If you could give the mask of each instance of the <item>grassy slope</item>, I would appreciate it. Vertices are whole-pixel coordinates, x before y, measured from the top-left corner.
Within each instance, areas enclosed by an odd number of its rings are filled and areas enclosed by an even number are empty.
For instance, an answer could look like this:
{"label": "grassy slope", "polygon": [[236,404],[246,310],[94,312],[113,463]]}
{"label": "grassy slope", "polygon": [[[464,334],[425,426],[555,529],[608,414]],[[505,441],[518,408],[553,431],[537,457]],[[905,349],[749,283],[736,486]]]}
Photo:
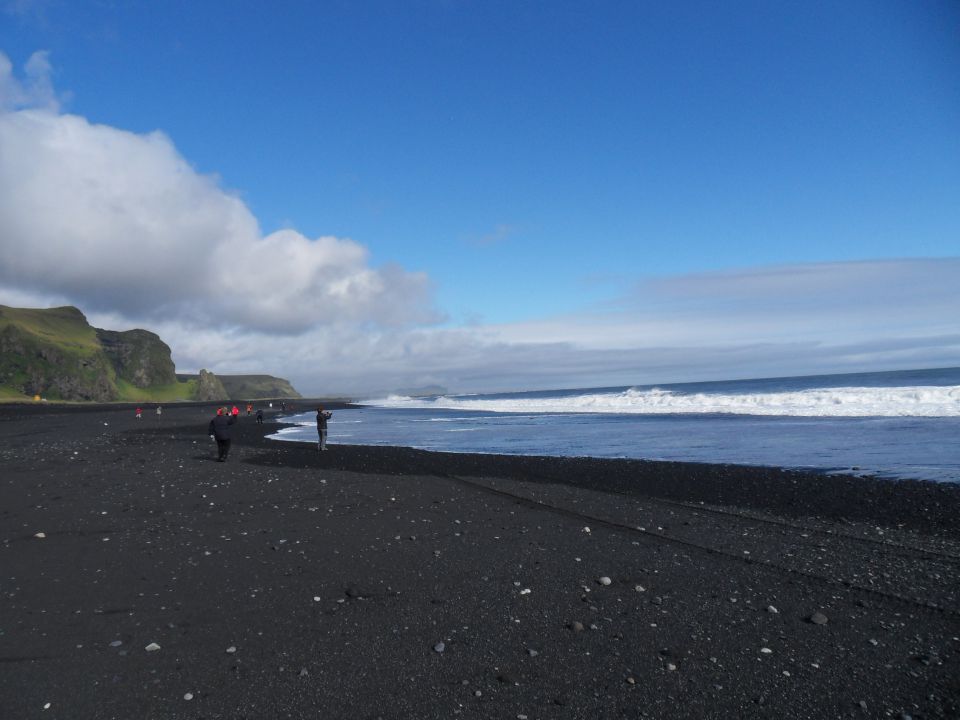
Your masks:
{"label": "grassy slope", "polygon": [[0,330],[12,324],[44,341],[72,350],[83,356],[93,355],[101,350],[95,331],[78,312],[71,308],[39,309],[15,308],[0,305]]}
{"label": "grassy slope", "polygon": [[170,402],[191,400],[195,397],[197,381],[193,380],[183,382],[181,381],[165,385],[153,386],[146,388],[139,388],[124,380],[118,379],[117,384],[120,394],[119,401],[132,402]]}

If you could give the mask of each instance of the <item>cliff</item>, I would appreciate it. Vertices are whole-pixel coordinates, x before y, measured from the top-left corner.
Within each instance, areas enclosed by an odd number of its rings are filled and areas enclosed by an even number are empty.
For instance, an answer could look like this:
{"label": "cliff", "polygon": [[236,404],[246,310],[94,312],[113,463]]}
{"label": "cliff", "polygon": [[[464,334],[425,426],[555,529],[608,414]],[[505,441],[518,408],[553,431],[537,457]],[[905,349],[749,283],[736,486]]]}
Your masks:
{"label": "cliff", "polygon": [[199,375],[177,376],[169,347],[156,333],[141,329],[118,331],[93,328],[80,310],[70,306],[47,309],[16,308],[0,305],[0,399],[20,399],[38,396],[51,400],[108,402],[121,400],[141,402],[170,402],[178,400],[224,400],[229,398],[300,397],[287,381],[267,375],[218,377],[204,370]]}

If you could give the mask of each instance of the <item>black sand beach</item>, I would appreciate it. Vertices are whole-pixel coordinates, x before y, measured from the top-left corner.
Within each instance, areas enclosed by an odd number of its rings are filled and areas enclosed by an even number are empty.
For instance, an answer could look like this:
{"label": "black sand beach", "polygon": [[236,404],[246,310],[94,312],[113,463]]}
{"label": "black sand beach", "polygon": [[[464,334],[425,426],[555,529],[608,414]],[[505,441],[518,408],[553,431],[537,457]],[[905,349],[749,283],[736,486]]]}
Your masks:
{"label": "black sand beach", "polygon": [[312,446],[263,439],[276,426],[270,413],[263,427],[242,416],[228,463],[218,464],[206,428],[213,406],[168,406],[158,420],[150,406],[138,422],[130,408],[6,405],[0,415],[0,718],[840,718],[960,718],[960,487],[718,465],[442,454],[403,449],[334,445],[322,455]]}

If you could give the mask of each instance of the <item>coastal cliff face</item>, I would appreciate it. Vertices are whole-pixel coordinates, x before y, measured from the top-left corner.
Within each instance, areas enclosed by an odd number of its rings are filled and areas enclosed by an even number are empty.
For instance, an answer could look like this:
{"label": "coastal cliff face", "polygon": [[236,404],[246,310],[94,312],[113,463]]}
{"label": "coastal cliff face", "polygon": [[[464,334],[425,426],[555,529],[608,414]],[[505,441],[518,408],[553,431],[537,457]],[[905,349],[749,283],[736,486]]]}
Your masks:
{"label": "coastal cliff face", "polygon": [[171,357],[171,349],[154,333],[140,329],[136,329],[124,332],[96,329],[96,335],[104,352],[115,370],[118,377],[139,388],[176,383],[175,367]]}
{"label": "coastal cliff face", "polygon": [[266,375],[221,376],[202,370],[199,375],[177,375],[169,346],[155,333],[141,329],[115,331],[93,328],[79,309],[70,306],[47,309],[15,308],[0,305],[0,399],[20,399],[38,396],[50,400],[108,402],[117,400],[169,402],[179,400],[221,401],[226,399],[293,398],[301,397],[287,380]]}
{"label": "coastal cliff face", "polygon": [[69,307],[46,310],[19,309],[0,306],[0,385],[7,389],[8,393],[29,396],[40,395],[56,399],[73,400],[108,401],[118,399],[118,390],[115,383],[116,372],[97,341],[96,333],[79,310]]}

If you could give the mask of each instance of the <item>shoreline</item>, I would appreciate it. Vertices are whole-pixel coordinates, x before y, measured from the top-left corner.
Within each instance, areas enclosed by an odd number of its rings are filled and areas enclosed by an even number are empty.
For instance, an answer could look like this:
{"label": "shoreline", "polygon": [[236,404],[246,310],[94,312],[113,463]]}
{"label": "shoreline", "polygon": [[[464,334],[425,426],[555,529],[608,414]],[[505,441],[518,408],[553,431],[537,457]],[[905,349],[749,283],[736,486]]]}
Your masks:
{"label": "shoreline", "polygon": [[0,716],[59,718],[407,717],[656,718],[956,717],[960,712],[960,488],[940,483],[830,476],[768,468],[684,463],[439,453],[396,447],[331,445],[329,452],[265,438],[279,426],[271,413],[262,427],[241,414],[229,461],[219,465],[205,429],[216,403],[188,407],[166,406],[160,420],[110,406],[18,414],[0,405],[0,566]]}

